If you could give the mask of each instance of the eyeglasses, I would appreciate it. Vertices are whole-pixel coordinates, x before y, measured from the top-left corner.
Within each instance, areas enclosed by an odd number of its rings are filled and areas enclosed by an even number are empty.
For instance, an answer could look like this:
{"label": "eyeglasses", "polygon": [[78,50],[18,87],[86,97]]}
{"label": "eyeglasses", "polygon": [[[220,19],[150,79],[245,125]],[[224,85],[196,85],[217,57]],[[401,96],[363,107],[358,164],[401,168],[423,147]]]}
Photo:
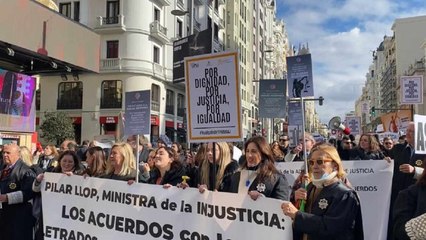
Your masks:
{"label": "eyeglasses", "polygon": [[318,159],[316,160],[309,160],[308,163],[311,167],[312,166],[316,163],[318,164],[316,165],[322,165],[326,162],[331,162],[334,160],[328,159]]}
{"label": "eyeglasses", "polygon": [[345,144],[351,144],[351,142],[342,142]]}
{"label": "eyeglasses", "polygon": [[280,141],[290,141],[287,139],[280,139]]}
{"label": "eyeglasses", "polygon": [[394,143],[390,142],[386,142],[383,144],[388,145],[392,145]]}

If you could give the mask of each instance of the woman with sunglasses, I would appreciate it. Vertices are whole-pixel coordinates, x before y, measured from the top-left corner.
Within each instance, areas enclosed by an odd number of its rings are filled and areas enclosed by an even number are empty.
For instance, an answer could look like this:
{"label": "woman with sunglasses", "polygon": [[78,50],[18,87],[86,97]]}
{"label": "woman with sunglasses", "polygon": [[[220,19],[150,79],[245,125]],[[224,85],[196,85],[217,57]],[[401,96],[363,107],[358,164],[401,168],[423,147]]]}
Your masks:
{"label": "woman with sunglasses", "polygon": [[361,209],[359,199],[355,191],[347,187],[342,181],[345,175],[342,163],[335,147],[329,144],[321,144],[313,148],[308,158],[309,172],[309,177],[311,181],[306,190],[302,188],[298,189],[295,194],[296,201],[305,200],[305,212],[299,211],[292,203],[286,202],[281,205],[283,213],[293,219],[294,239],[308,239],[312,240],[327,239],[363,240],[363,235]]}
{"label": "woman with sunglasses", "polygon": [[224,191],[242,194],[247,194],[254,200],[260,197],[267,197],[289,201],[289,185],[284,175],[278,172],[275,166],[275,162],[272,153],[271,149],[265,138],[260,136],[256,136],[251,138],[246,142],[244,147],[246,160],[241,167],[241,169],[232,175],[231,181],[228,189],[224,189]]}

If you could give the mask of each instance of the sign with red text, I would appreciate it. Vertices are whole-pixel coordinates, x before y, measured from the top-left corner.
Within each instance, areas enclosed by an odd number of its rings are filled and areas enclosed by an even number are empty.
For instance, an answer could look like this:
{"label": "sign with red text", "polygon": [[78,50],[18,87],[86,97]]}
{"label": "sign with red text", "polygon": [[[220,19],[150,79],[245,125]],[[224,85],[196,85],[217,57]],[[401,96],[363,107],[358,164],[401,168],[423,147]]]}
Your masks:
{"label": "sign with red text", "polygon": [[238,56],[237,52],[226,52],[224,53],[202,55],[195,57],[185,58],[187,105],[188,142],[207,142],[230,141],[242,141],[243,137],[242,124],[241,117],[242,119],[240,88],[238,73]]}
{"label": "sign with red text", "polygon": [[76,176],[69,176],[57,173],[46,173],[42,186],[42,201],[43,207],[44,239],[84,239],[111,240],[122,239],[131,240],[170,239],[236,240],[243,239],[292,239],[292,220],[283,214],[281,207],[282,200],[268,198],[260,198],[254,202],[247,194],[237,194],[206,191],[202,194],[195,188],[182,189],[174,187],[166,189],[162,186],[136,183],[129,185],[124,181]]}

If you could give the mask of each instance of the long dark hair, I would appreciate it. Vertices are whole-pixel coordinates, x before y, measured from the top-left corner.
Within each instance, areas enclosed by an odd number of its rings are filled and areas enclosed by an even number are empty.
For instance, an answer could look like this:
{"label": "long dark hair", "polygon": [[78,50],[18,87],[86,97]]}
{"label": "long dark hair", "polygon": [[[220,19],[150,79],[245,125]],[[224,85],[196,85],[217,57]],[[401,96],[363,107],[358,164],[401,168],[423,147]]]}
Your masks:
{"label": "long dark hair", "polygon": [[[250,143],[254,143],[258,149],[261,156],[261,162],[259,163],[258,170],[258,175],[260,180],[265,180],[263,179],[274,177],[274,174],[279,172],[278,171],[275,166],[275,163],[270,145],[269,145],[264,137],[258,136],[256,136],[251,138],[245,143],[244,147],[245,151]],[[248,167],[247,166],[247,161],[245,161],[242,167],[243,169]]]}

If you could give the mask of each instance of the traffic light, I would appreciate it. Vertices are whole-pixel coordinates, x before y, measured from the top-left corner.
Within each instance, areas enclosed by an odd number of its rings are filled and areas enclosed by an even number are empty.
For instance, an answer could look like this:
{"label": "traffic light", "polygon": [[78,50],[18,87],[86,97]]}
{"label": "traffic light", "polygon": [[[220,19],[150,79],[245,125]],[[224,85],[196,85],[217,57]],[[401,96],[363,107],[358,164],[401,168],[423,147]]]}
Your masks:
{"label": "traffic light", "polygon": [[374,106],[372,107],[371,108],[370,113],[372,117],[375,117],[376,115],[376,110]]}

